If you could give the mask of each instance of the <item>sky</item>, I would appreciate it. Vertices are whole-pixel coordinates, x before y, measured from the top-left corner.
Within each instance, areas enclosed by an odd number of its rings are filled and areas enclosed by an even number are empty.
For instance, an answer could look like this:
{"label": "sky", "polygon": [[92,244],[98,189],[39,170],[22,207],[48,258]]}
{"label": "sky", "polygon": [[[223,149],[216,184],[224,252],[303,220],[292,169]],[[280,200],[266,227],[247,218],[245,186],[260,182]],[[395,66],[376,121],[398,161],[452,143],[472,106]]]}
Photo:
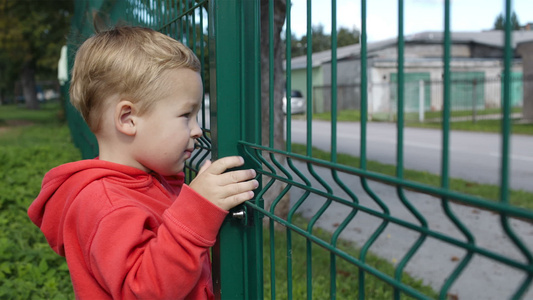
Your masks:
{"label": "sky", "polygon": [[[478,31],[487,30],[492,28],[498,15],[504,11],[504,0],[451,0],[451,31]],[[443,31],[444,25],[444,0],[404,0],[404,31],[406,35],[424,31]],[[369,42],[381,40],[397,36],[398,28],[398,0],[367,0],[367,36]],[[360,0],[337,0],[337,27],[354,28],[361,29],[361,19]],[[306,33],[306,20],[307,0],[292,0],[291,15],[291,31],[299,37]],[[331,0],[312,0],[312,24],[323,24],[326,34],[331,32]],[[514,0],[512,4],[520,24],[533,23],[533,0]]]}

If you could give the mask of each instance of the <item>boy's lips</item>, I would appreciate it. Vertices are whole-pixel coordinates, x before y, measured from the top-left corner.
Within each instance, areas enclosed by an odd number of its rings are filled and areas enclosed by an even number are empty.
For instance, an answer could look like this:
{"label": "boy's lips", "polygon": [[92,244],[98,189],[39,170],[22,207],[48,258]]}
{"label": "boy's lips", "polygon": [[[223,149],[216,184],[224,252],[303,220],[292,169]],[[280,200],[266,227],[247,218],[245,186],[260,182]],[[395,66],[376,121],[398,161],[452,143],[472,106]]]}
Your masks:
{"label": "boy's lips", "polygon": [[187,160],[190,156],[191,158],[192,153],[194,149],[194,148],[190,149],[186,149],[184,152],[185,155],[186,157]]}
{"label": "boy's lips", "polygon": [[190,158],[195,149],[199,148],[199,144],[195,142],[193,145],[189,145],[187,149],[184,152],[185,157],[186,155],[186,159]]}

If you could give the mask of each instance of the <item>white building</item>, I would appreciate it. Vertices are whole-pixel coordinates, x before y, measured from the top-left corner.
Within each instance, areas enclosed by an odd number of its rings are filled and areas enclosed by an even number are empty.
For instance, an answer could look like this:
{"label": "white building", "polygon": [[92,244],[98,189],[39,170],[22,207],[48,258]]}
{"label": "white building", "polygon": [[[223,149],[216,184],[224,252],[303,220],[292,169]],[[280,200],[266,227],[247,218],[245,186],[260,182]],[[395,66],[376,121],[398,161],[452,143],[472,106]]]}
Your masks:
{"label": "white building", "polygon": [[[501,107],[501,76],[503,68],[504,44],[504,33],[500,31],[487,31],[485,32],[455,32],[450,35],[452,41],[450,66],[452,83],[451,88],[452,109],[459,110],[474,108],[479,109]],[[405,111],[442,110],[443,49],[443,32],[423,32],[417,34],[406,36],[404,40],[404,103]],[[396,111],[398,39],[394,38],[367,44],[368,112],[369,116],[387,115]],[[313,99],[313,111],[318,112],[330,111],[331,85],[331,50],[313,54],[312,61],[308,67],[306,56],[296,57],[291,60],[291,88],[301,90],[307,99]],[[337,101],[338,109],[358,109],[360,104],[360,75],[361,51],[360,44],[337,48]],[[521,106],[523,102],[522,83],[522,62],[515,49],[518,43],[533,41],[533,31],[514,31],[512,38],[513,55],[512,66],[512,86],[511,101],[513,106]],[[307,69],[311,70],[312,86],[307,88]]]}

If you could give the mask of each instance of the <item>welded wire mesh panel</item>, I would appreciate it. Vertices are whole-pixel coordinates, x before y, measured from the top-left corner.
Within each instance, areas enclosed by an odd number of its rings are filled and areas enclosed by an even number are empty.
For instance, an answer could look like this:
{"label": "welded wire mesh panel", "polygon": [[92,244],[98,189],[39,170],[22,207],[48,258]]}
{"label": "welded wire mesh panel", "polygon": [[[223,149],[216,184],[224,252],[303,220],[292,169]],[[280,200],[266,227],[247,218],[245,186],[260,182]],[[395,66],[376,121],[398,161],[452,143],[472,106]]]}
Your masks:
{"label": "welded wire mesh panel", "polygon": [[[210,0],[132,0],[128,1],[77,1],[69,52],[72,58],[77,46],[95,30],[121,24],[151,27],[181,41],[195,51],[201,62],[206,95],[199,118],[204,131],[197,150],[188,164],[188,179],[192,178],[202,162],[212,156],[243,155],[247,165],[256,169],[263,184],[253,200],[231,212],[221,231],[213,256],[216,296],[223,299],[303,299],[346,299],[451,298],[484,299],[533,298],[531,286],[533,275],[531,193],[514,190],[510,175],[512,106],[521,106],[523,96],[516,93],[520,75],[515,74],[510,24],[506,27],[500,60],[502,74],[495,79],[478,73],[457,75],[453,69],[450,1],[443,2],[445,24],[439,48],[442,53],[438,80],[427,81],[427,74],[421,71],[407,76],[403,26],[404,2],[397,1],[398,33],[393,45],[393,60],[378,62],[394,69],[373,83],[371,68],[380,64],[370,58],[367,40],[367,1],[356,2],[361,11],[361,29],[355,56],[338,57],[342,52],[337,46],[337,1],[329,1],[332,10],[320,12],[331,15],[331,48],[316,59],[310,46],[303,58],[296,59],[291,52],[291,5],[286,5],[284,36],[285,51],[283,56],[275,56],[274,23],[279,20],[277,5],[285,5],[288,1]],[[479,184],[454,180],[453,169],[451,120],[460,104],[474,116],[489,108],[486,103],[498,103],[500,135],[481,138],[479,144],[495,139],[500,146],[492,155],[497,162],[498,171],[494,172],[495,184],[488,193],[480,194],[473,188]],[[438,151],[431,163],[438,171],[414,177],[410,170],[413,144]],[[88,158],[97,155],[95,141],[77,114],[67,111],[74,138]],[[440,125],[438,132],[415,142],[409,139],[414,132],[404,126],[407,121],[433,118],[433,112]],[[286,93],[286,115],[276,114],[282,102],[279,83],[286,92],[298,89],[305,97],[305,113],[299,117],[292,116],[292,93]],[[317,1],[307,0],[307,45],[313,45],[312,12]],[[377,119],[379,105],[370,101],[382,97],[391,126],[369,121]],[[391,152],[395,158],[386,165],[373,162],[370,158],[378,151]],[[293,60],[304,64],[303,87],[297,84]],[[342,110],[355,110],[359,122],[340,122]],[[282,80],[274,76],[275,61],[285,59],[285,73]],[[327,79],[317,77],[317,60],[326,71]],[[328,113],[328,121],[316,120],[314,112]],[[268,97],[261,97],[261,81],[268,84]],[[511,19],[511,1],[506,1],[505,18]],[[268,24],[268,34],[260,35],[260,24]],[[354,57],[353,70],[348,72],[346,61]],[[350,82],[343,82],[347,73],[358,78]],[[260,125],[265,114],[269,125]],[[474,162],[477,152],[468,149]],[[414,154],[419,157],[428,155],[429,151]],[[261,68],[270,72],[261,78]],[[282,135],[282,146],[274,141]],[[274,131],[281,123],[284,132]]]}
{"label": "welded wire mesh panel", "polygon": [[[437,89],[421,79],[412,84],[405,70],[405,44],[403,28],[404,2],[398,1],[398,36],[394,43],[395,61],[393,89],[394,103],[394,126],[389,128],[394,142],[384,145],[396,156],[390,167],[370,161],[368,147],[377,140],[385,138],[369,120],[369,76],[371,68],[368,55],[366,1],[361,1],[361,33],[355,68],[360,69],[359,80],[360,121],[351,123],[339,122],[339,84],[336,13],[339,8],[334,0],[331,4],[331,20],[331,50],[326,60],[323,52],[318,58],[307,46],[305,80],[306,111],[303,117],[270,115],[270,138],[267,143],[240,142],[249,159],[262,176],[263,188],[257,197],[267,203],[249,201],[247,208],[262,212],[268,224],[264,233],[264,259],[265,297],[272,299],[355,299],[425,298],[456,299],[516,299],[532,297],[533,263],[532,249],[533,213],[527,203],[531,193],[521,195],[510,188],[510,169],[511,109],[513,102],[512,49],[510,28],[506,29],[500,60],[503,67],[497,84],[501,98],[501,121],[499,138],[497,181],[493,195],[479,194],[474,190],[461,189],[451,174],[451,112],[463,104],[467,110],[485,109],[480,99],[487,99],[489,81],[480,74],[456,74],[451,71],[452,53],[450,1],[443,1],[444,21],[441,66],[442,81]],[[427,141],[427,148],[437,148],[438,156],[434,162],[439,170],[432,180],[412,176],[404,158],[409,154],[408,129],[404,126],[409,117],[408,105],[430,104],[427,93],[439,93],[440,126],[436,143]],[[286,39],[285,91],[293,90],[295,78],[292,60],[301,64],[302,58],[294,59],[291,54],[291,11],[288,5],[284,35]],[[314,58],[331,69],[329,83],[316,82]],[[307,45],[312,45],[312,8],[316,1],[307,1]],[[317,103],[315,86],[328,87],[328,109]],[[274,147],[275,125],[284,121],[284,147]],[[313,112],[318,107],[329,113],[329,121],[315,120]],[[270,113],[275,109],[274,84],[270,84]],[[270,47],[270,70],[274,69],[274,48]],[[286,111],[291,112],[291,96],[287,92]],[[505,13],[510,18],[510,1],[506,1]],[[412,104],[408,98],[414,90],[417,98]],[[270,13],[274,12],[275,1],[270,1]],[[521,197],[526,200],[519,205],[514,200]],[[271,27],[270,46],[274,43]],[[274,24],[274,16],[270,15],[270,25]],[[427,94],[418,99],[421,90]],[[272,70],[268,80],[273,81]]]}

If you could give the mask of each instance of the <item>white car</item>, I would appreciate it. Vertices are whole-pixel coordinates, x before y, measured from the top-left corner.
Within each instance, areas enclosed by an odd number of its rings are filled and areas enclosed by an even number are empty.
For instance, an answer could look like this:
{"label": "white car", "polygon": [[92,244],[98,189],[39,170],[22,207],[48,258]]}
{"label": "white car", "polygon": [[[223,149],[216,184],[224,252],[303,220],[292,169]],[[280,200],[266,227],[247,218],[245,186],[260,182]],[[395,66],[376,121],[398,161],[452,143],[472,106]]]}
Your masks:
{"label": "white car", "polygon": [[[302,94],[299,90],[292,90],[291,93],[291,114],[296,114],[305,113],[306,109],[306,102]],[[285,95],[283,98],[283,102],[282,109],[284,114],[287,114],[287,99]]]}

